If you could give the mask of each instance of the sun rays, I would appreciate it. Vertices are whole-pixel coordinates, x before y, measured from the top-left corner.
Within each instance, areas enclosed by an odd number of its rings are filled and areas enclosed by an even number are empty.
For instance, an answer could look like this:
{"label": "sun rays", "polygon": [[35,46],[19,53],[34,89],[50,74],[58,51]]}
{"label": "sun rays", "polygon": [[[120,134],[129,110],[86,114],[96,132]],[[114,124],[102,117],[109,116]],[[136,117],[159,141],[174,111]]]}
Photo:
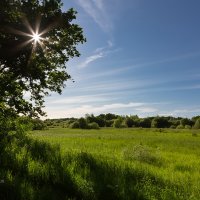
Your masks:
{"label": "sun rays", "polygon": [[[22,42],[15,47],[15,50],[18,51],[21,49],[26,47],[26,46],[31,44],[32,46],[32,50],[31,54],[35,52],[38,45],[44,50],[44,41],[46,40],[44,36],[44,34],[48,32],[49,30],[49,28],[47,28],[42,31],[40,30],[41,28],[40,26],[41,18],[38,17],[36,20],[35,25],[31,25],[25,17],[22,21],[24,25],[27,30],[28,31],[25,31],[14,29],[10,27],[6,27],[7,32],[15,35],[24,36],[24,42]],[[27,37],[27,41],[26,39]]]}
{"label": "sun rays", "polygon": [[41,39],[40,34],[36,33],[35,32],[32,36],[33,39],[35,43],[40,42],[42,38]]}

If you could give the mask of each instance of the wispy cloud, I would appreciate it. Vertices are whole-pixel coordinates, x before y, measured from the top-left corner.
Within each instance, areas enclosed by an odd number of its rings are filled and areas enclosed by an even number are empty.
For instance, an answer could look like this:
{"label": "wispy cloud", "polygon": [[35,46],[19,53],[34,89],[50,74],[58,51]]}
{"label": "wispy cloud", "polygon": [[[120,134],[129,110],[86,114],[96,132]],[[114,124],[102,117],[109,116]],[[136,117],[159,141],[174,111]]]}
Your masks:
{"label": "wispy cloud", "polygon": [[[148,62],[144,63],[136,64],[132,66],[133,67],[146,67],[154,65],[167,63],[179,61],[192,58],[195,57],[196,57],[200,56],[200,52],[199,51],[197,52],[193,52],[181,55],[178,55],[162,59]],[[131,68],[131,67],[127,67],[127,69]]]}
{"label": "wispy cloud", "polygon": [[109,40],[107,43],[107,46],[101,47],[99,47],[95,49],[93,54],[85,58],[86,59],[77,66],[80,68],[84,68],[88,66],[89,66],[89,64],[108,55],[112,53],[114,53],[120,50],[121,49],[113,49],[111,48],[115,45],[112,43],[113,42]]}
{"label": "wispy cloud", "polygon": [[[112,76],[123,72],[127,72],[131,70],[145,67],[156,66],[157,68],[158,64],[162,64],[167,63],[174,62],[195,57],[200,56],[200,52],[192,52],[194,53],[182,54],[184,55],[175,56],[158,60],[141,63],[129,64],[131,65],[125,66],[122,67],[122,66],[114,68],[110,70],[107,70],[102,72],[90,74],[86,76],[82,77],[79,78],[82,80],[86,80],[96,78],[94,79],[107,76]],[[95,51],[95,53],[99,53],[104,50],[105,50],[105,47],[100,47],[102,48],[97,48]],[[200,76],[200,74],[196,73],[198,74],[192,74],[193,79],[195,78],[199,78]],[[114,49],[116,50],[112,50],[111,49],[112,53],[121,49]],[[131,61],[134,63],[135,61],[136,60]],[[105,56],[104,54],[103,58]],[[110,42],[109,40],[108,43]],[[107,47],[108,48],[109,44]],[[176,79],[177,81],[177,76]],[[112,45],[113,47],[113,44]],[[108,51],[107,52],[108,54]]]}
{"label": "wispy cloud", "polygon": [[141,107],[134,109],[140,113],[152,113],[158,111],[156,108],[152,107]]}
{"label": "wispy cloud", "polygon": [[115,79],[117,80],[104,81],[96,82],[92,84],[88,85],[84,85],[77,87],[76,88],[76,92],[82,93],[86,93],[86,91],[88,95],[88,93],[97,94],[104,93],[119,92],[123,92],[124,94],[128,91],[130,90],[133,93],[140,91],[142,89],[150,88],[160,83],[159,81],[155,80],[148,80],[144,79],[138,80],[131,80]]}
{"label": "wispy cloud", "polygon": [[78,67],[81,68],[85,68],[86,67],[92,62],[96,61],[96,60],[101,58],[105,56],[103,53],[104,52],[99,52],[99,53],[92,55],[88,57],[80,64],[79,65]]}
{"label": "wispy cloud", "polygon": [[104,31],[108,32],[113,29],[113,25],[107,12],[106,11],[104,2],[101,0],[76,0],[76,1],[84,10],[89,16],[93,18],[93,19]]}
{"label": "wispy cloud", "polygon": [[111,101],[115,100],[115,98],[111,98],[109,94],[99,94],[95,95],[83,95],[75,96],[65,97],[58,99],[59,98],[48,97],[47,100],[47,105],[53,106],[58,105],[62,106],[67,105],[73,105],[73,106],[77,104],[82,105],[80,104],[93,103],[99,103],[104,102]]}

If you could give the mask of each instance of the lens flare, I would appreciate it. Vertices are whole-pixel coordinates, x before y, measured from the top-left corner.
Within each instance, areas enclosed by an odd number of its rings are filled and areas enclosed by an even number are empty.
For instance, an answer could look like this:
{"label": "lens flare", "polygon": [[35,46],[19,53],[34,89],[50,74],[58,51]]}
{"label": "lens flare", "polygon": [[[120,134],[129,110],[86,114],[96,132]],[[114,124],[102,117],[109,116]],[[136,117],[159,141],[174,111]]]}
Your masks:
{"label": "lens flare", "polygon": [[33,33],[32,37],[35,43],[40,42],[40,41],[42,38],[41,39],[40,34],[37,33]]}

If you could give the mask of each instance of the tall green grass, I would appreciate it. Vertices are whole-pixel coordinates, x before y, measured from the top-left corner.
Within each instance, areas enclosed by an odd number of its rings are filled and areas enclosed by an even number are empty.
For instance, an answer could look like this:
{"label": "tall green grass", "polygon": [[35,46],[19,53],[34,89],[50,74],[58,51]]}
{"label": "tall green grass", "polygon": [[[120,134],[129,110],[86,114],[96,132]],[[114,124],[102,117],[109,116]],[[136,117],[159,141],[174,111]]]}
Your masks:
{"label": "tall green grass", "polygon": [[195,138],[190,131],[179,131],[166,130],[162,131],[147,129],[126,129],[76,130],[59,128],[42,131],[31,132],[31,136],[18,138],[15,134],[1,141],[0,162],[0,180],[4,180],[4,183],[0,183],[0,199],[78,199],[97,199],[108,200],[120,199],[124,200],[141,199],[185,199],[196,200],[200,199],[200,159],[199,161],[200,138],[197,131]]}

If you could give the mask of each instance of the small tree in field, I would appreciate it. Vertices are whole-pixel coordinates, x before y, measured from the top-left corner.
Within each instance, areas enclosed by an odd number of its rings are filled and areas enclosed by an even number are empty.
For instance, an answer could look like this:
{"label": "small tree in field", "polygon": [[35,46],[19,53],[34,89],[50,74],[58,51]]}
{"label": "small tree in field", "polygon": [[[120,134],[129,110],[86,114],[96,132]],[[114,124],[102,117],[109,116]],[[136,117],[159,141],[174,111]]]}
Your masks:
{"label": "small tree in field", "polygon": [[116,119],[115,120],[113,124],[113,127],[117,128],[121,128],[123,120],[121,120],[123,119],[119,117]]}
{"label": "small tree in field", "polygon": [[79,126],[81,129],[87,129],[88,127],[88,126],[87,122],[85,118],[81,118],[78,120]]}
{"label": "small tree in field", "polygon": [[132,118],[128,117],[126,117],[125,122],[125,123],[127,126],[128,127],[132,127],[134,124],[134,120]]}
{"label": "small tree in field", "polygon": [[200,119],[197,119],[193,127],[195,129],[200,129]]}
{"label": "small tree in field", "polygon": [[57,92],[60,94],[65,85],[65,81],[71,78],[66,69],[66,64],[69,59],[81,55],[75,47],[80,43],[86,42],[85,41],[82,30],[77,24],[71,23],[76,17],[76,12],[72,9],[65,12],[61,9],[62,5],[61,0],[1,0],[0,3],[0,85],[0,104],[7,109],[10,109],[13,113],[33,116],[44,115],[42,110],[44,102],[44,97],[52,91]]}

